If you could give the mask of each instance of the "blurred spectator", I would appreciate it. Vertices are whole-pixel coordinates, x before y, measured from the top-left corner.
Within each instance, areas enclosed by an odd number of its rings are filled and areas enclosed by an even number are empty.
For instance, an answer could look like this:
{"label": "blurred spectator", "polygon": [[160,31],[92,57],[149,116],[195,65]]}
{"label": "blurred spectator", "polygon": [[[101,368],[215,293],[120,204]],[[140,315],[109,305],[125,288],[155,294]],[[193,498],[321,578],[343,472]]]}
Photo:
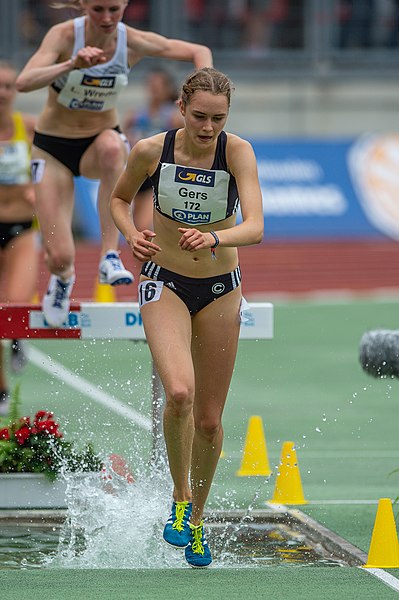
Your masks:
{"label": "blurred spectator", "polygon": [[20,18],[21,34],[29,46],[36,47],[48,29],[55,24],[76,16],[76,12],[68,8],[64,8],[56,10],[51,6],[53,4],[48,0],[26,0],[24,7],[21,13]]}
{"label": "blurred spectator", "polygon": [[140,139],[148,137],[160,132],[182,125],[183,121],[177,103],[178,97],[177,86],[174,78],[168,71],[162,68],[157,68],[148,72],[145,79],[146,105],[139,110],[133,110],[126,112],[123,130],[129,141],[132,146]]}
{"label": "blurred spectator", "polygon": [[[16,93],[16,72],[10,64],[0,61],[0,273],[2,282],[1,301],[13,303],[30,303],[36,289],[38,269],[38,251],[35,231],[33,227],[34,209],[34,190],[31,183],[30,168],[30,148],[33,138],[35,118],[15,111],[14,104]],[[6,377],[2,345],[0,341],[0,415],[6,414],[9,400],[9,392]],[[26,361],[23,345],[20,340],[12,340],[10,365],[14,372],[20,372]]]}
{"label": "blurred spectator", "polygon": [[390,48],[397,47],[399,42],[399,0],[341,0],[338,4],[338,46],[343,49],[372,48]]}
{"label": "blurred spectator", "polygon": [[[129,111],[125,116],[123,130],[132,146],[140,139],[149,137],[157,133],[183,126],[183,120],[176,102],[178,98],[177,85],[171,74],[166,69],[158,68],[150,71],[147,75],[145,80],[146,104],[142,109]],[[144,182],[136,197],[134,219],[136,227],[140,230],[149,228],[152,220],[152,186],[149,179]]]}
{"label": "blurred spectator", "polygon": [[129,3],[125,11],[124,16],[124,22],[128,25],[132,27],[146,30],[151,29],[150,18],[150,0],[135,0]]}
{"label": "blurred spectator", "polygon": [[370,48],[373,44],[372,29],[375,17],[375,0],[343,0],[339,2],[338,12],[339,30],[338,43],[339,47],[344,49],[351,48]]}
{"label": "blurred spectator", "polygon": [[303,46],[303,35],[304,25],[303,21],[304,5],[304,0],[220,0],[216,4],[210,0],[185,0],[186,17],[190,27],[190,36],[197,40],[206,38],[213,48],[232,49],[242,48],[256,55],[260,55],[270,48],[298,48]]}
{"label": "blurred spectator", "polygon": [[289,7],[289,0],[248,0],[244,17],[245,29],[245,41],[244,46],[254,54],[259,52],[263,49],[281,45],[281,40],[278,34],[279,29],[282,23],[287,19]]}
{"label": "blurred spectator", "polygon": [[383,22],[381,28],[383,32],[382,46],[389,48],[397,48],[399,45],[399,0],[384,0],[383,4],[385,5],[385,11],[383,15]]}

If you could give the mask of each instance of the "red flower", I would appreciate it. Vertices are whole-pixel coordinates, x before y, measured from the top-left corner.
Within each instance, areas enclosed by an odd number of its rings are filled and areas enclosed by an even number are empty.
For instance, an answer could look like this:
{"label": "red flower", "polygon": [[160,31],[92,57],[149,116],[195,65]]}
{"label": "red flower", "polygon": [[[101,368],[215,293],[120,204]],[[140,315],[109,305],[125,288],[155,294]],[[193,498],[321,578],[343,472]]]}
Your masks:
{"label": "red flower", "polygon": [[48,413],[45,411],[38,411],[35,416],[35,424],[39,421],[43,419],[45,416],[46,418]]}
{"label": "red flower", "polygon": [[17,440],[17,442],[21,445],[23,445],[27,439],[28,439],[31,434],[31,429],[29,425],[25,424],[19,429],[15,432],[15,436]]}
{"label": "red flower", "polygon": [[8,428],[4,428],[0,430],[0,440],[9,440],[10,438],[10,434]]}
{"label": "red flower", "polygon": [[53,412],[42,411],[38,411],[35,416],[34,422],[37,424],[42,421],[45,421],[52,418],[54,414]]}
{"label": "red flower", "polygon": [[50,419],[47,419],[47,420],[36,423],[37,433],[39,433],[51,435],[56,437],[60,437],[63,435],[59,432],[58,428],[58,424],[54,421]]}

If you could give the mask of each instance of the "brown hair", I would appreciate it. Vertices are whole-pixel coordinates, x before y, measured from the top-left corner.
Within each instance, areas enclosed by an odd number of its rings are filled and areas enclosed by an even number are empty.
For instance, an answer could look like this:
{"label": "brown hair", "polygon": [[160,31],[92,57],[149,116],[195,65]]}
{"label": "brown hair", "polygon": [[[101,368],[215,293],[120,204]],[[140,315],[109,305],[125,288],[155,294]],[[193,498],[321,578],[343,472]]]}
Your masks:
{"label": "brown hair", "polygon": [[[78,11],[84,11],[84,9],[81,4],[81,0],[68,0],[65,2],[52,2],[51,7],[54,8],[59,9],[66,8],[70,8],[74,9]],[[125,0],[127,5],[128,0]]]}
{"label": "brown hair", "polygon": [[78,11],[82,11],[82,8],[80,0],[70,0],[66,2],[52,2],[50,6],[53,8],[59,9],[66,8],[72,8]]}
{"label": "brown hair", "polygon": [[182,87],[181,98],[182,104],[188,104],[196,90],[203,91],[209,91],[215,95],[219,95],[220,94],[226,96],[228,102],[228,106],[230,106],[231,95],[234,88],[232,82],[225,74],[210,67],[205,67],[197,70],[188,76]]}

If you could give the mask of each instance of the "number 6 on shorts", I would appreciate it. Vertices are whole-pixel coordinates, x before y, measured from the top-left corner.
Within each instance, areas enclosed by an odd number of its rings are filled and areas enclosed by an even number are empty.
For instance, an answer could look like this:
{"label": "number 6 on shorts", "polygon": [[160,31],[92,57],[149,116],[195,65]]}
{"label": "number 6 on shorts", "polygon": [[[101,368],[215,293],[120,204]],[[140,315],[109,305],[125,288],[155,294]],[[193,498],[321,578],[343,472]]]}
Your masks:
{"label": "number 6 on shorts", "polygon": [[139,303],[140,307],[149,302],[158,301],[160,297],[162,290],[164,282],[160,281],[147,280],[140,282],[138,287]]}

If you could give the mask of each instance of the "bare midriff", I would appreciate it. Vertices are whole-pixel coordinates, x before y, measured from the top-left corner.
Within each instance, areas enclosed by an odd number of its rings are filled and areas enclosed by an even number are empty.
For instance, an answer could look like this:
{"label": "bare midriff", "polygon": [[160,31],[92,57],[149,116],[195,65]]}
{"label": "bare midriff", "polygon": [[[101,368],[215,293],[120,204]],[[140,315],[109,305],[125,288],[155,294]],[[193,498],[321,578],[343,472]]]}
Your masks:
{"label": "bare midriff", "polygon": [[95,135],[104,130],[113,128],[119,124],[117,110],[113,109],[103,112],[95,112],[80,110],[73,110],[66,108],[57,102],[58,93],[49,87],[48,96],[48,100],[44,109],[38,119],[36,130],[41,133],[66,138],[83,138]]}
{"label": "bare midriff", "polygon": [[29,200],[33,198],[33,191],[31,185],[0,185],[0,222],[7,222],[28,221],[32,219],[34,211],[33,206]]}
{"label": "bare midriff", "polygon": [[[162,251],[157,253],[153,258],[154,262],[162,267],[188,277],[199,278],[211,277],[233,271],[238,265],[238,253],[236,247],[224,247],[218,246],[215,250],[216,261],[212,256],[210,248],[193,252],[182,250],[178,244],[182,234],[178,231],[178,227],[188,227],[182,223],[177,222],[165,216],[154,210],[154,231],[157,235],[153,242],[161,247]],[[211,225],[197,227],[198,230],[206,232],[213,230],[221,231],[235,226],[236,217],[233,215],[228,218]]]}

